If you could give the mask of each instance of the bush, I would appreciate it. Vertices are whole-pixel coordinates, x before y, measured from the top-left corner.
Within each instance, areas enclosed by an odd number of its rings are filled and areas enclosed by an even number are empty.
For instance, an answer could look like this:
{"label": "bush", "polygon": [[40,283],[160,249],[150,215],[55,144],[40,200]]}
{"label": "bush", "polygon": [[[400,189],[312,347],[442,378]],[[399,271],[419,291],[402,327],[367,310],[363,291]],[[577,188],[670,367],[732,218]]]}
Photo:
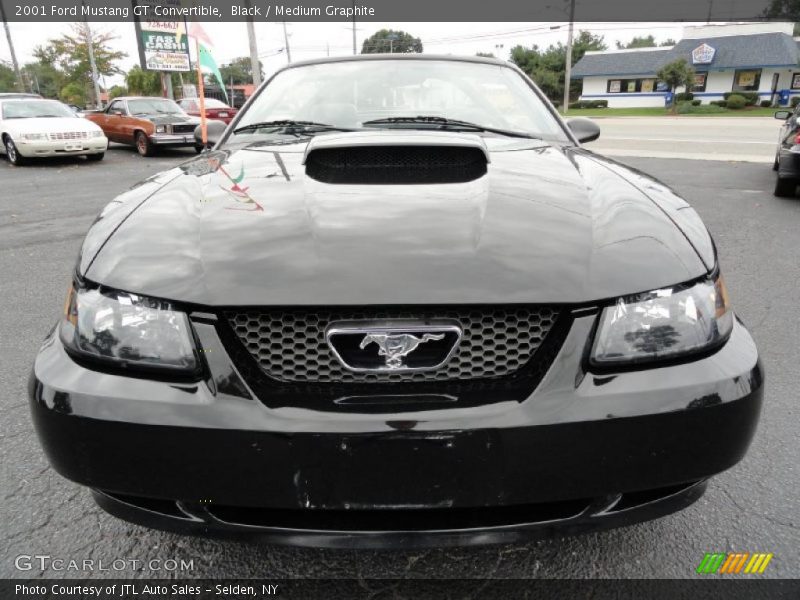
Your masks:
{"label": "bush", "polygon": [[712,101],[708,104],[724,108],[727,107],[727,101],[723,100],[719,101]]}
{"label": "bush", "polygon": [[799,104],[800,104],[800,96],[796,96],[791,98],[790,103],[791,107],[794,108]]}
{"label": "bush", "polygon": [[608,100],[580,100],[569,104],[569,108],[576,109],[586,109],[603,108],[607,108],[608,104]]}
{"label": "bush", "polygon": [[760,106],[766,108],[768,108],[772,106],[772,101],[770,100],[764,100],[760,102]]}
{"label": "bush", "polygon": [[730,99],[730,97],[735,95],[743,97],[745,101],[745,105],[749,106],[753,106],[759,101],[759,96],[757,92],[727,92],[722,95],[726,101]]}
{"label": "bush", "polygon": [[743,96],[736,94],[732,94],[727,99],[727,108],[735,110],[743,109],[747,104],[747,99]]}
{"label": "bush", "polygon": [[701,100],[699,99],[693,99],[691,102],[692,106],[700,106],[701,104]]}
{"label": "bush", "polygon": [[694,104],[695,100],[690,102],[684,102],[679,104],[677,108],[677,114],[715,114],[727,112],[726,109],[716,105],[698,105]]}
{"label": "bush", "polygon": [[684,92],[680,93],[676,93],[674,98],[675,102],[680,103],[686,101],[691,101],[694,97],[693,93],[689,92]]}

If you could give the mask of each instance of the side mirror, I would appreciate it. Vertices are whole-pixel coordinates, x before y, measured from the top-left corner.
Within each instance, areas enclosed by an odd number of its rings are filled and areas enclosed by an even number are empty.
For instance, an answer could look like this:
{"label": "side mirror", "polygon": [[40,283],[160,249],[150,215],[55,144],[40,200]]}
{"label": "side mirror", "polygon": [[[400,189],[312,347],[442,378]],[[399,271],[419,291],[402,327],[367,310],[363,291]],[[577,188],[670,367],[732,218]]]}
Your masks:
{"label": "side mirror", "polygon": [[593,121],[585,117],[577,117],[567,120],[567,125],[580,143],[590,142],[599,138],[600,134],[600,127]]}
{"label": "side mirror", "polygon": [[[224,122],[216,120],[207,120],[207,147],[213,147],[221,139],[227,127],[227,126]],[[199,146],[203,145],[202,138],[202,129],[200,124],[194,129],[194,136],[196,144]]]}
{"label": "side mirror", "polygon": [[781,120],[785,120],[789,119],[792,115],[792,112],[787,110],[779,110],[774,113],[774,118],[777,119]]}

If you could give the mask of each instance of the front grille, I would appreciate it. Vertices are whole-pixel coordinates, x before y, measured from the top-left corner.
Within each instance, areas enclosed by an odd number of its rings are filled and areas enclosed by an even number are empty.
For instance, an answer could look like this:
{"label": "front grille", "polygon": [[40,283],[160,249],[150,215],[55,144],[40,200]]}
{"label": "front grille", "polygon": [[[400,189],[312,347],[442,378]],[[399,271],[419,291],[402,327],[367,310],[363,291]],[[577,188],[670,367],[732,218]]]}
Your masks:
{"label": "front grille", "polygon": [[306,161],[306,174],[311,178],[328,184],[441,184],[470,182],[481,177],[487,173],[486,155],[479,148],[450,146],[376,146],[362,147],[318,149],[311,152]]}
{"label": "front grille", "polygon": [[196,130],[196,125],[192,124],[173,124],[172,129],[173,133],[177,134],[188,133],[192,133]]}
{"label": "front grille", "polygon": [[52,141],[65,140],[69,140],[88,139],[89,135],[88,132],[76,132],[52,132],[48,134],[48,138]]}
{"label": "front grille", "polygon": [[[300,383],[379,383],[460,381],[493,379],[513,375],[529,362],[555,324],[560,311],[550,306],[492,306],[474,307],[466,306],[457,308],[331,309],[303,308],[233,312],[225,314],[236,336],[259,366],[261,371],[275,381]],[[325,332],[330,324],[341,321],[403,320],[402,319],[443,323],[458,323],[464,332],[451,360],[437,370],[416,372],[376,373],[353,372],[342,366],[326,343]]]}

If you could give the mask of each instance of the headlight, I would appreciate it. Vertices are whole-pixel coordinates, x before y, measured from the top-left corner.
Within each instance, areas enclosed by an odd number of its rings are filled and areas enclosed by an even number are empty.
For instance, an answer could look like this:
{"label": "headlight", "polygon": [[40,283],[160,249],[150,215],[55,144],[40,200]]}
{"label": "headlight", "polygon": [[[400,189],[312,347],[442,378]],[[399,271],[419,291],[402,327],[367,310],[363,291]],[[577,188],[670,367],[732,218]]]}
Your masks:
{"label": "headlight", "polygon": [[67,349],[80,357],[99,360],[121,367],[160,369],[175,372],[191,372],[198,368],[189,321],[185,313],[174,311],[170,303],[132,294],[94,290],[76,290],[71,287],[65,308],[65,317],[60,329],[61,338]]}
{"label": "headlight", "polygon": [[47,139],[46,134],[42,133],[24,133],[20,135],[20,139],[28,141],[42,140]]}
{"label": "headlight", "polygon": [[692,284],[672,287],[618,299],[615,304],[603,310],[591,354],[591,362],[598,366],[635,363],[673,358],[714,348],[726,341],[733,327],[733,314],[729,306],[727,293],[722,277],[712,280],[707,280]]}
{"label": "headlight", "polygon": [[155,130],[157,134],[158,133],[165,133],[166,131],[166,125],[157,125]]}
{"label": "headlight", "polygon": [[104,137],[104,132],[101,130],[91,131],[90,136],[92,138],[97,138]]}

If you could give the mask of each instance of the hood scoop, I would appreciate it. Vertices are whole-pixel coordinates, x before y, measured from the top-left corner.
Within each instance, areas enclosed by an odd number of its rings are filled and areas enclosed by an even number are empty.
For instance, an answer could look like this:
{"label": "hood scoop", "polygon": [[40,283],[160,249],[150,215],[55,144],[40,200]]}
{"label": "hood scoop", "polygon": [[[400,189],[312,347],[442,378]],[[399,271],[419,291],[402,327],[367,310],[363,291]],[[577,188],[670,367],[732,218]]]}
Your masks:
{"label": "hood scoop", "polygon": [[440,184],[463,183],[473,181],[485,175],[490,156],[482,138],[476,135],[445,132],[402,131],[383,131],[334,134],[316,137],[309,143],[303,160],[307,176],[317,181],[329,184],[390,184],[394,185],[413,184]]}

